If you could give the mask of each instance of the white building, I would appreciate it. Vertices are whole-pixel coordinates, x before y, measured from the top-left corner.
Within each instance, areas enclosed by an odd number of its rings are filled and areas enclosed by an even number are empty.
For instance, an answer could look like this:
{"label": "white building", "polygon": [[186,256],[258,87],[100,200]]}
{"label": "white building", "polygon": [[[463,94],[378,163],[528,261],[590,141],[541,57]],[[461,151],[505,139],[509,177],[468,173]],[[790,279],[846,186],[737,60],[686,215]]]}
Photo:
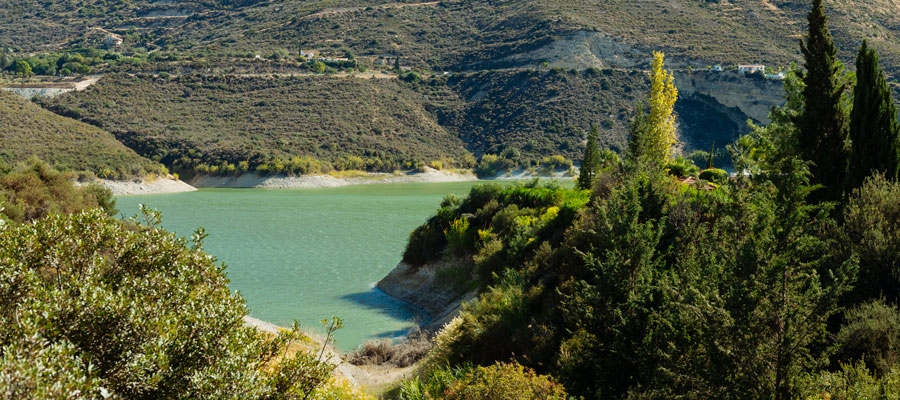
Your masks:
{"label": "white building", "polygon": [[750,74],[758,72],[764,73],[765,71],[765,65],[755,64],[751,64],[753,65],[739,65],[738,67],[738,71],[743,73]]}

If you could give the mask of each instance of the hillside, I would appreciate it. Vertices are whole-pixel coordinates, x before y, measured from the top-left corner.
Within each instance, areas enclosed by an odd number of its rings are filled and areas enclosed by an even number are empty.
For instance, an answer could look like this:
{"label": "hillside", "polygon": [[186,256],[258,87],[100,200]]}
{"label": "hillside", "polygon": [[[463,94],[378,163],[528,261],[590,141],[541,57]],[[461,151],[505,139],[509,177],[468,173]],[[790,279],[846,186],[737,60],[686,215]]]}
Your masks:
{"label": "hillside", "polygon": [[389,172],[395,169],[408,168],[418,162],[442,161],[446,165],[472,166],[461,141],[433,120],[423,106],[425,99],[396,79],[377,79],[295,76],[185,76],[169,79],[121,74],[108,76],[87,90],[43,100],[45,105],[62,114],[84,119],[114,133],[118,139],[147,156],[171,166],[189,168],[201,164],[216,165],[225,162],[237,165],[245,161],[252,170],[265,164],[300,156],[310,157],[330,162],[337,169],[369,169]]}
{"label": "hillside", "polygon": [[24,161],[31,156],[36,156],[63,170],[90,171],[100,176],[121,179],[151,172],[160,172],[162,166],[140,156],[120,142],[111,134],[94,126],[57,115],[42,108],[9,92],[0,90],[0,118],[3,122],[2,133],[0,137],[0,162],[12,164]]}
{"label": "hillside", "polygon": [[[265,58],[281,50],[296,55],[300,48],[340,54],[344,48],[364,57],[400,54],[414,66],[457,71],[532,66],[545,62],[566,68],[609,67],[627,68],[644,65],[649,50],[664,50],[676,64],[702,67],[717,63],[725,65],[755,62],[782,66],[799,59],[797,40],[804,31],[809,2],[800,0],[709,1],[659,0],[638,2],[585,0],[573,1],[545,0],[531,2],[471,0],[423,2],[415,1],[276,1],[272,0],[110,1],[89,0],[77,3],[54,0],[13,0],[0,13],[0,47],[29,52],[101,45],[106,31],[122,36],[124,48],[138,53],[153,50],[211,57],[261,55]],[[868,38],[894,72],[900,52],[900,15],[894,2],[887,0],[861,1],[828,1],[830,23],[843,58],[851,59],[861,39]]]}
{"label": "hillside", "polygon": [[[581,156],[585,130],[597,123],[603,145],[621,150],[636,103],[647,89],[643,73],[652,50],[665,51],[667,67],[678,71],[677,84],[684,93],[677,106],[681,136],[686,151],[724,146],[746,131],[746,119],[764,121],[769,106],[780,104],[781,87],[732,76],[738,82],[723,89],[712,75],[702,75],[717,63],[729,69],[742,63],[763,63],[776,69],[801,60],[798,41],[806,27],[807,1],[711,1],[659,0],[641,2],[592,0],[515,2],[510,0],[408,1],[278,1],[274,0],[102,1],[15,0],[0,13],[0,50],[0,64],[11,75],[21,59],[30,62],[36,71],[113,73],[94,89],[43,102],[48,108],[104,128],[141,154],[175,168],[240,168],[240,163],[277,172],[281,163],[302,155],[325,163],[312,170],[359,167],[384,171],[432,163],[468,167],[482,154],[510,151],[524,167],[555,153],[576,160]],[[890,74],[900,73],[900,18],[892,1],[829,1],[830,25],[842,57],[850,69],[858,41],[867,37]],[[335,78],[331,73],[350,70],[396,77],[394,64],[418,73],[410,82]],[[327,62],[326,75],[312,75],[313,61]],[[291,172],[307,172],[310,168],[296,167]]]}

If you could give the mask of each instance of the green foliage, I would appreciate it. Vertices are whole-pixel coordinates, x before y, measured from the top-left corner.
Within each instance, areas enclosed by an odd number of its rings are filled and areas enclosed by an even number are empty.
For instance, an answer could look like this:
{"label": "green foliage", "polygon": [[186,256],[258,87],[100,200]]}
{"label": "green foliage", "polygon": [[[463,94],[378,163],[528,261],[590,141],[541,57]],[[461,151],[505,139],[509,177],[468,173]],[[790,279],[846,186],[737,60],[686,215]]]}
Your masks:
{"label": "green foliage", "polygon": [[674,84],[674,77],[672,73],[664,70],[664,54],[659,52],[654,52],[650,73],[650,91],[647,98],[648,110],[646,114],[639,112],[636,116],[632,126],[631,136],[629,140],[629,157],[637,164],[659,168],[674,158],[674,147],[676,143],[675,115],[673,113],[678,91]]}
{"label": "green foliage", "polygon": [[[499,362],[486,366],[473,366],[470,362],[457,367],[431,367],[420,376],[402,382],[397,398],[403,400],[469,399],[567,399],[566,390],[551,377],[537,374],[531,369],[514,362]],[[458,319],[451,323],[454,327],[459,326]]]}
{"label": "green foliage", "polygon": [[838,350],[837,356],[844,364],[863,363],[877,377],[883,377],[900,363],[900,310],[879,300],[863,304],[848,311],[844,317],[845,321],[835,339]]}
{"label": "green foliage", "polygon": [[88,171],[106,179],[124,179],[151,173],[162,173],[162,166],[156,163],[141,157],[118,141],[111,133],[87,124],[59,116],[43,109],[28,101],[6,91],[0,91],[0,118],[3,122],[3,131],[0,135],[0,159],[11,164],[26,161],[29,157],[36,156],[59,169],[69,171]]}
{"label": "green foliage", "polygon": [[558,378],[572,394],[593,398],[651,397],[740,398],[789,398],[801,392],[795,380],[806,371],[816,370],[827,346],[826,323],[839,310],[838,301],[849,289],[858,264],[836,244],[837,230],[827,208],[804,202],[809,190],[802,166],[793,166],[794,175],[781,176],[778,184],[758,179],[751,185],[727,184],[712,192],[683,187],[661,173],[628,174],[596,193],[589,207],[583,202],[569,203],[570,192],[538,187],[478,187],[454,209],[443,208],[436,216],[448,224],[466,214],[469,232],[478,229],[471,255],[484,288],[478,300],[465,306],[463,312],[438,335],[432,363],[456,365],[472,362],[483,365],[511,358]]}
{"label": "green foliage", "polygon": [[873,174],[885,174],[888,179],[897,180],[900,167],[900,125],[897,120],[897,111],[886,78],[878,63],[878,56],[874,49],[869,48],[867,42],[863,41],[856,63],[856,84],[853,95],[853,107],[850,115],[849,136],[851,143],[851,151],[848,163],[846,189],[851,190],[862,185],[865,178]]}
{"label": "green foliage", "polygon": [[697,176],[699,172],[699,168],[690,160],[683,157],[676,157],[675,160],[665,165],[665,169],[668,173],[670,175],[677,177]]}
{"label": "green foliage", "polygon": [[860,303],[873,299],[884,298],[892,304],[900,303],[900,251],[900,223],[900,184],[888,181],[882,175],[876,175],[867,179],[861,187],[854,190],[850,196],[844,208],[843,229],[847,244],[851,252],[860,258],[859,278],[854,293],[854,303]]}
{"label": "green foliage", "polygon": [[880,377],[873,375],[862,362],[847,364],[842,364],[839,371],[821,371],[817,373],[806,374],[799,379],[799,392],[797,398],[808,400],[819,400],[884,399],[891,399],[900,397],[900,370],[896,367],[884,376]]}
{"label": "green foliage", "polygon": [[407,82],[414,83],[418,82],[422,80],[422,78],[420,74],[414,71],[409,71],[411,72],[408,72],[402,76],[402,80],[406,81]]}
{"label": "green foliage", "polygon": [[464,218],[460,218],[453,221],[448,229],[446,229],[444,233],[447,241],[447,249],[452,255],[461,256],[470,251],[474,244],[474,238],[475,232],[470,227],[469,221]]}
{"label": "green foliage", "polygon": [[533,370],[525,368],[517,363],[498,363],[487,367],[479,366],[469,370],[465,375],[449,384],[446,389],[442,398],[446,399],[471,400],[482,400],[545,399],[549,400],[554,399],[563,400],[568,398],[564,388],[546,376],[536,374]]}
{"label": "green foliage", "polygon": [[475,168],[476,175],[481,178],[489,178],[497,176],[500,172],[508,172],[516,166],[516,162],[505,157],[492,154],[484,154],[479,161]]}
{"label": "green foliage", "polygon": [[77,212],[93,208],[101,208],[105,213],[112,215],[116,213],[115,202],[109,189],[96,184],[77,187],[71,183],[71,174],[61,173],[37,158],[32,158],[8,172],[0,172],[0,214],[11,221],[21,223],[34,221],[52,214]]}
{"label": "green foliage", "polygon": [[706,169],[701,172],[698,177],[701,179],[717,184],[723,184],[727,183],[729,177],[728,172],[722,169],[714,168],[709,168],[711,169]]}
{"label": "green foliage", "polygon": [[594,185],[594,181],[600,171],[600,150],[597,146],[597,126],[593,125],[588,136],[587,144],[584,145],[584,155],[581,159],[581,167],[578,173],[578,188],[583,189],[591,189]]}
{"label": "green foliage", "polygon": [[16,62],[14,70],[16,74],[25,77],[29,77],[33,75],[32,68],[30,64],[25,60],[20,60]]}
{"label": "green foliage", "polygon": [[818,200],[839,200],[842,192],[848,155],[845,145],[847,134],[847,111],[843,101],[843,97],[846,86],[843,81],[843,66],[837,59],[837,53],[827,24],[828,18],[825,14],[823,0],[813,0],[812,9],[808,15],[809,29],[806,42],[801,41],[800,46],[805,58],[804,66],[806,71],[798,73],[804,83],[802,94],[803,106],[795,121],[798,129],[798,144],[803,158],[811,163],[810,170],[814,183],[823,185],[823,189],[815,195]]}
{"label": "green foliage", "polygon": [[304,398],[327,380],[333,367],[302,351],[285,358],[285,346],[300,336],[296,328],[272,338],[242,323],[247,310],[243,300],[228,288],[222,266],[202,251],[202,232],[196,233],[191,243],[159,228],[159,214],[144,209],[144,223],[119,221],[97,210],[70,215],[51,215],[32,224],[4,228],[0,233],[0,343],[4,350],[0,368],[4,377],[3,397],[35,398],[76,397],[169,398]]}
{"label": "green foliage", "polygon": [[313,76],[295,77],[282,76],[182,75],[175,79],[160,80],[150,75],[113,74],[105,76],[89,90],[75,92],[42,101],[45,106],[61,114],[87,120],[116,135],[127,145],[146,157],[160,162],[185,177],[194,172],[231,175],[230,164],[236,168],[245,161],[249,170],[275,174],[279,173],[296,174],[326,172],[331,169],[360,169],[388,172],[404,168],[408,163],[423,163],[427,160],[465,160],[468,154],[462,142],[455,134],[436,124],[424,108],[423,97],[396,80],[378,79],[349,79]]}

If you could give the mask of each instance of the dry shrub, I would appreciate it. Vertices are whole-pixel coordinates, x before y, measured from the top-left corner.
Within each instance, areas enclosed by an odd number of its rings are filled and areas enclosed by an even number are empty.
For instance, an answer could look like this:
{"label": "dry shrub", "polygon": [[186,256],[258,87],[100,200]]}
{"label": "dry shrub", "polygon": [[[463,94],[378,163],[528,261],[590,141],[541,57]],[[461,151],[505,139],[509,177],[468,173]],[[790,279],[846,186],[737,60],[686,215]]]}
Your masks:
{"label": "dry shrub", "polygon": [[432,347],[432,343],[427,332],[417,328],[410,333],[406,339],[398,343],[394,343],[391,339],[372,340],[368,341],[350,355],[348,360],[351,364],[358,365],[380,365],[389,364],[401,368],[410,366],[425,356]]}

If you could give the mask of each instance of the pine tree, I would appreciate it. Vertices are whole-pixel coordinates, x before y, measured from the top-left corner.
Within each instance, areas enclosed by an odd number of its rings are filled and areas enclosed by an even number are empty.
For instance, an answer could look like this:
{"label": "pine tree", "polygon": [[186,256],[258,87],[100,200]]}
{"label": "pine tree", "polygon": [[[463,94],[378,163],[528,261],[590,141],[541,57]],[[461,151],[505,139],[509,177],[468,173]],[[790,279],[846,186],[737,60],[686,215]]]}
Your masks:
{"label": "pine tree", "polygon": [[577,185],[579,189],[591,189],[594,181],[600,169],[601,162],[598,145],[598,128],[593,124],[588,136],[580,169]]}
{"label": "pine tree", "polygon": [[632,125],[631,140],[629,144],[630,157],[634,161],[660,166],[673,159],[673,149],[677,141],[676,136],[674,108],[678,92],[674,84],[674,78],[672,73],[664,70],[664,53],[654,51],[650,74],[651,85],[648,97],[649,111],[645,114],[640,109]]}
{"label": "pine tree", "polygon": [[897,180],[900,163],[900,154],[898,154],[898,139],[900,139],[900,125],[897,120],[897,111],[884,73],[879,67],[878,56],[875,50],[868,47],[865,40],[862,45],[856,61],[857,73],[857,82],[854,92],[853,108],[850,117],[849,136],[851,140],[851,152],[848,164],[846,189],[851,190],[861,186],[865,178],[875,173],[883,173],[889,180]]}
{"label": "pine tree", "polygon": [[809,31],[806,43],[799,41],[805,58],[805,73],[800,73],[805,86],[803,90],[804,107],[796,122],[798,129],[798,144],[804,159],[812,162],[810,169],[813,175],[813,183],[823,185],[825,190],[815,194],[818,200],[839,200],[844,179],[847,157],[847,151],[845,147],[846,131],[846,117],[841,101],[845,87],[842,83],[842,65],[836,58],[836,51],[827,24],[828,19],[824,12],[823,0],[813,0],[812,9],[808,15]]}

